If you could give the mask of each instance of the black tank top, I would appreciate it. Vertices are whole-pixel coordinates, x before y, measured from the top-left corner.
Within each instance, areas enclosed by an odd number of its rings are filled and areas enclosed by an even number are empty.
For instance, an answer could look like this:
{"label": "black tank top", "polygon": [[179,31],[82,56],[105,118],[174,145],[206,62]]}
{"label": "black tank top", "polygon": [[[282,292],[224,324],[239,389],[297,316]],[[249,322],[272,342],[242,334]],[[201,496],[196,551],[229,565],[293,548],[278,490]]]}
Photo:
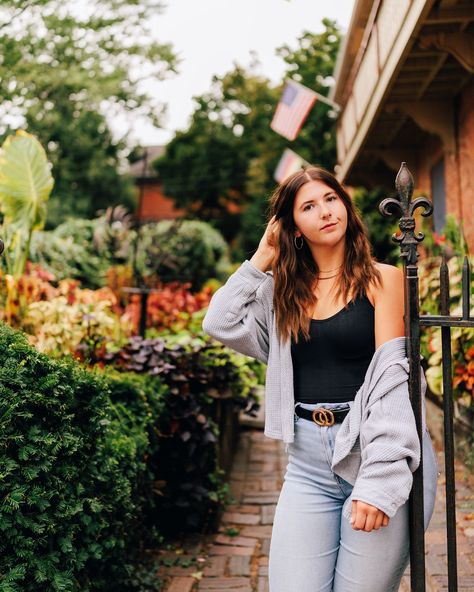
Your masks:
{"label": "black tank top", "polygon": [[297,345],[292,338],[291,351],[293,364],[295,400],[303,403],[342,402],[353,400],[358,389],[362,384],[369,364],[375,351],[374,309],[367,296],[364,295],[350,301],[347,307],[328,318],[319,320],[310,319],[310,340],[306,342],[300,332],[300,340]]}

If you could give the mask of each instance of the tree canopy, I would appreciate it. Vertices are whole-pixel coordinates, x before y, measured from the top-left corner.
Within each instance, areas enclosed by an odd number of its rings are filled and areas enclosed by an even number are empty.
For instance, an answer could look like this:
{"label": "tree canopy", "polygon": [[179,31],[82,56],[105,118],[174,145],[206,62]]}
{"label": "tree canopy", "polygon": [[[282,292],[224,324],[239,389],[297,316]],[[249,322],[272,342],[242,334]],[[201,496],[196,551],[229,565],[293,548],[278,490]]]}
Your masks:
{"label": "tree canopy", "polygon": [[[155,162],[157,173],[163,182],[165,194],[173,198],[177,206],[214,224],[234,245],[240,256],[256,246],[263,230],[264,217],[268,196],[276,185],[273,174],[284,148],[288,146],[308,161],[332,169],[336,159],[335,132],[335,113],[324,103],[317,101],[295,142],[289,142],[271,130],[270,124],[284,85],[284,81],[276,87],[259,72],[259,62],[255,57],[248,67],[235,64],[233,70],[221,77],[215,76],[209,92],[194,98],[196,106],[187,130],[177,133],[167,146],[165,154]],[[324,18],[322,33],[305,32],[298,38],[295,49],[285,45],[276,50],[287,65],[285,78],[291,78],[326,96],[329,92],[340,39],[340,32],[335,22]]]}
{"label": "tree canopy", "polygon": [[0,62],[0,139],[17,127],[24,127],[37,136],[45,147],[54,166],[55,186],[47,219],[53,224],[69,214],[91,216],[98,209],[114,203],[130,203],[133,197],[132,183],[119,175],[127,150],[125,138],[114,139],[108,124],[113,117],[132,122],[135,117],[145,117],[158,126],[165,109],[161,102],[143,90],[143,80],[152,77],[159,81],[176,71],[178,62],[170,45],[158,43],[152,34],[153,18],[163,10],[162,0],[89,0],[79,3],[69,0],[3,0],[0,9],[0,47],[2,58]]}

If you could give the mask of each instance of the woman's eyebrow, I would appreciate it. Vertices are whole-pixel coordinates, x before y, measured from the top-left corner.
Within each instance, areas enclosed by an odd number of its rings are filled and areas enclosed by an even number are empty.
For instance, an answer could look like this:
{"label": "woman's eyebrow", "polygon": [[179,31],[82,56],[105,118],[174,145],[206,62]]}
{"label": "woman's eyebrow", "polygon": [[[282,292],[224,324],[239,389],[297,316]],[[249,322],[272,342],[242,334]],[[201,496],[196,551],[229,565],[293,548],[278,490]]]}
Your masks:
{"label": "woman's eyebrow", "polygon": [[[330,192],[326,192],[322,197],[324,198],[328,196],[329,195],[335,194],[335,192],[333,191],[328,191]],[[314,201],[314,199],[309,199],[302,203],[301,206],[303,206],[308,203],[310,203]]]}

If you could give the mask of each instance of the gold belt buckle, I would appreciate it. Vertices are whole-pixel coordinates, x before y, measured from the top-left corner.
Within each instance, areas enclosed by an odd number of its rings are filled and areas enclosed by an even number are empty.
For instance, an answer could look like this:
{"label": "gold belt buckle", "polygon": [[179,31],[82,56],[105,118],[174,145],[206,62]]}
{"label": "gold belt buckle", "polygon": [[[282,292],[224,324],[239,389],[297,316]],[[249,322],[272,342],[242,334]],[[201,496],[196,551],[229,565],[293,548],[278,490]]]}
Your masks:
{"label": "gold belt buckle", "polygon": [[323,427],[327,427],[332,426],[335,422],[334,414],[331,410],[322,408],[315,408],[312,412],[312,418],[314,422],[318,425]]}

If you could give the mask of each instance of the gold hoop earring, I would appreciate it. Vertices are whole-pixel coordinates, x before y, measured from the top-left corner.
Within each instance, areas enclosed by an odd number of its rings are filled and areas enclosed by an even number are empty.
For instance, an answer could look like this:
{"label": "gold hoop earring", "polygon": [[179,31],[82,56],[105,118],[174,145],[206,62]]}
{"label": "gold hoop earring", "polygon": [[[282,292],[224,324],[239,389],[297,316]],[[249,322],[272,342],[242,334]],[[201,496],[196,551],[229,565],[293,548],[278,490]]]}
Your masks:
{"label": "gold hoop earring", "polygon": [[[299,250],[302,249],[304,242],[304,240],[302,236],[299,237],[295,236],[294,235],[294,240],[295,248]],[[297,238],[301,238],[301,244],[299,247],[297,243]]]}

